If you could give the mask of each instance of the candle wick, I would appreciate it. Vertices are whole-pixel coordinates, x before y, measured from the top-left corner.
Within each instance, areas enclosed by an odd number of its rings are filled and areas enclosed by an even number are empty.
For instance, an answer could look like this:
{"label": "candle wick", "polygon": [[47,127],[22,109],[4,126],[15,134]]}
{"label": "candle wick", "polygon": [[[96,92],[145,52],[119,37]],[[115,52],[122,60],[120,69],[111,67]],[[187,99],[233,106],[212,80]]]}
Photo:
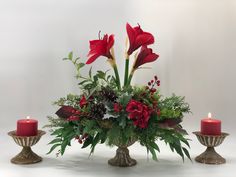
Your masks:
{"label": "candle wick", "polygon": [[30,116],[28,116],[26,117],[27,121],[28,122],[30,118]]}
{"label": "candle wick", "polygon": [[211,119],[212,117],[212,115],[209,111],[208,116],[208,118]]}

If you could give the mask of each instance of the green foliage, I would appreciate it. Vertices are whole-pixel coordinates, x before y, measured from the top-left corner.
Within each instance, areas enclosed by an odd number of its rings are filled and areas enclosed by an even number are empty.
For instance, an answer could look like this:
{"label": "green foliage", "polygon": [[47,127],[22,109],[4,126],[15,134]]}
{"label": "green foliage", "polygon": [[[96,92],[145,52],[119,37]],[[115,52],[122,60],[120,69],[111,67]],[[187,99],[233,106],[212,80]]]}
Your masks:
{"label": "green foliage", "polygon": [[[78,119],[73,120],[65,119],[48,116],[49,124],[44,127],[50,128],[51,134],[54,138],[49,144],[52,146],[48,153],[50,153],[56,149],[62,156],[64,154],[67,147],[71,145],[71,140],[76,139],[82,144],[82,148],[90,148],[90,155],[94,152],[96,145],[105,143],[110,146],[117,145],[125,145],[131,140],[135,139],[142,145],[146,147],[148,152],[152,153],[152,159],[157,160],[157,154],[160,150],[158,145],[158,141],[164,141],[170,148],[174,152],[180,155],[184,161],[185,156],[191,160],[191,158],[187,148],[190,148],[186,135],[186,131],[182,128],[181,123],[185,113],[189,113],[190,111],[189,105],[185,102],[184,97],[177,96],[173,94],[171,97],[164,98],[160,95],[158,90],[153,92],[145,86],[141,87],[127,85],[121,89],[117,87],[117,81],[115,77],[108,74],[110,71],[96,71],[94,74],[91,67],[89,71],[88,77],[81,76],[80,72],[84,65],[78,57],[74,59],[72,51],[65,60],[71,61],[74,65],[77,71],[76,77],[79,81],[78,85],[83,93],[79,95],[69,94],[65,97],[58,100],[53,104],[62,107],[65,105],[72,107],[73,111],[70,116],[77,116]],[[133,117],[132,120],[128,111],[127,113],[127,106],[131,100],[135,100],[148,108],[148,126],[143,129],[133,122],[139,117]],[[98,104],[98,103],[106,108],[106,114],[101,118],[92,114],[91,110],[100,111],[93,106]],[[81,106],[80,103],[82,96],[86,96],[86,104]],[[104,94],[108,96],[113,96],[114,101],[104,99]],[[106,91],[103,90],[103,96],[101,96],[101,92],[103,88],[108,88],[112,90],[112,92]],[[142,114],[142,110],[140,110],[135,113]],[[79,112],[78,115],[74,113],[75,111]]]}
{"label": "green foliage", "polygon": [[184,97],[178,96],[177,97],[174,93],[172,96],[164,99],[160,101],[160,102],[159,106],[161,111],[162,119],[169,118],[181,118],[183,117],[183,113],[189,113],[190,111],[189,104],[184,101]]}

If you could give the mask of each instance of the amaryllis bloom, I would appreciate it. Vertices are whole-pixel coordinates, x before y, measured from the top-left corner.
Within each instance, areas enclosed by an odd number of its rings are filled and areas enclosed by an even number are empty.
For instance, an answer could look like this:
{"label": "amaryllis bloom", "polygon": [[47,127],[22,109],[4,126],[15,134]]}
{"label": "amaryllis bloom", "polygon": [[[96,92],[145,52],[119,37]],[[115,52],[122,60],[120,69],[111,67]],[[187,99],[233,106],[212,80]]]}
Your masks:
{"label": "amaryllis bloom", "polygon": [[140,47],[144,45],[149,45],[154,43],[154,38],[152,34],[147,32],[145,32],[139,27],[141,26],[137,26],[133,28],[127,23],[126,26],[126,28],[129,40],[129,44],[128,55],[130,55],[136,50]]}
{"label": "amaryllis bloom", "polygon": [[60,117],[66,119],[75,114],[77,110],[71,106],[62,106],[55,114]]}
{"label": "amaryllis bloom", "polygon": [[90,64],[95,61],[98,57],[103,56],[107,57],[109,59],[113,59],[113,57],[110,51],[110,50],[114,44],[114,35],[109,35],[109,37],[106,33],[106,35],[104,35],[103,39],[94,40],[90,41],[90,50],[88,55],[88,59],[86,63],[86,64]]}
{"label": "amaryllis bloom", "polygon": [[133,68],[134,70],[138,68],[140,66],[146,63],[152,62],[156,60],[159,56],[159,55],[152,52],[152,49],[148,48],[146,47],[148,46],[142,46],[140,51],[134,64]]}
{"label": "amaryllis bloom", "polygon": [[130,101],[127,105],[126,110],[128,113],[129,118],[133,121],[133,124],[141,128],[146,128],[148,126],[148,122],[152,111],[148,106],[138,101],[134,100],[130,100]]}
{"label": "amaryllis bloom", "polygon": [[79,102],[80,107],[82,108],[87,105],[87,101],[85,96],[83,95],[80,101]]}

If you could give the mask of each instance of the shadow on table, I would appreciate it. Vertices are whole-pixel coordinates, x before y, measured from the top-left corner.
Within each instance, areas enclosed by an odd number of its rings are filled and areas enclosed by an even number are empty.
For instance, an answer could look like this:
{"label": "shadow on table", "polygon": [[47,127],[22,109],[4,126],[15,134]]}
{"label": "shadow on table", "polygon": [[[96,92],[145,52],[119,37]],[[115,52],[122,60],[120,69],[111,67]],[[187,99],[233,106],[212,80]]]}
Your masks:
{"label": "shadow on table", "polygon": [[177,160],[175,159],[171,160],[167,160],[161,159],[157,162],[152,161],[152,159],[148,160],[141,157],[136,157],[138,164],[133,167],[121,168],[123,167],[115,167],[108,165],[107,161],[108,161],[109,157],[105,157],[97,155],[92,156],[88,158],[88,154],[80,154],[79,156],[77,155],[73,156],[71,155],[64,158],[50,158],[46,157],[42,163],[37,164],[36,168],[52,168],[57,169],[59,173],[60,170],[67,171],[74,174],[77,173],[81,175],[96,176],[101,176],[113,174],[113,176],[142,176],[158,174],[158,175],[163,174],[169,173],[170,175],[174,175],[180,171],[187,170],[185,164],[192,165],[191,162],[182,163],[181,160]]}

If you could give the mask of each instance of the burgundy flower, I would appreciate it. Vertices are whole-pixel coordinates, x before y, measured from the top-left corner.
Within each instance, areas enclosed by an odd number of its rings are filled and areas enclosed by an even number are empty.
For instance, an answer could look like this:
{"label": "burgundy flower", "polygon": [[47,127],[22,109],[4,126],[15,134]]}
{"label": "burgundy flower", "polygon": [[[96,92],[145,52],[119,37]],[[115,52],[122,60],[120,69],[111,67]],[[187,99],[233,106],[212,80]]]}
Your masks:
{"label": "burgundy flower", "polygon": [[110,50],[114,44],[114,35],[110,35],[109,37],[106,33],[106,35],[104,35],[103,39],[94,40],[90,41],[90,50],[88,55],[88,59],[86,63],[86,64],[90,64],[95,61],[98,57],[103,56],[107,57],[109,59],[113,59],[113,55],[112,57]]}
{"label": "burgundy flower", "polygon": [[80,107],[82,108],[87,105],[87,101],[85,96],[83,95],[79,103]]}
{"label": "burgundy flower", "polygon": [[135,100],[130,100],[130,101],[127,105],[126,110],[129,114],[128,115],[131,120],[133,120],[133,124],[141,128],[146,128],[148,126],[148,122],[150,117],[150,115],[152,111],[149,107],[142,103]]}
{"label": "burgundy flower", "polygon": [[139,27],[141,26],[137,26],[133,28],[127,23],[126,26],[126,28],[129,40],[129,44],[128,55],[130,55],[136,50],[140,47],[144,45],[149,45],[154,43],[154,38],[152,34],[147,32],[145,32]]}
{"label": "burgundy flower", "polygon": [[60,117],[66,119],[75,114],[77,110],[71,106],[62,106],[55,114]]}
{"label": "burgundy flower", "polygon": [[114,106],[114,111],[118,113],[122,110],[122,105],[118,104],[120,103],[115,103]]}
{"label": "burgundy flower", "polygon": [[134,64],[133,68],[134,70],[138,68],[140,66],[146,63],[152,62],[156,60],[156,59],[160,56],[152,52],[152,49],[148,48],[146,47],[148,46],[142,46],[140,51]]}

